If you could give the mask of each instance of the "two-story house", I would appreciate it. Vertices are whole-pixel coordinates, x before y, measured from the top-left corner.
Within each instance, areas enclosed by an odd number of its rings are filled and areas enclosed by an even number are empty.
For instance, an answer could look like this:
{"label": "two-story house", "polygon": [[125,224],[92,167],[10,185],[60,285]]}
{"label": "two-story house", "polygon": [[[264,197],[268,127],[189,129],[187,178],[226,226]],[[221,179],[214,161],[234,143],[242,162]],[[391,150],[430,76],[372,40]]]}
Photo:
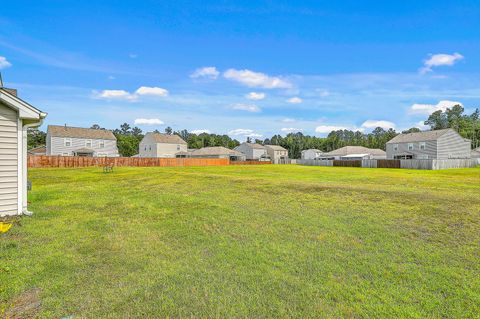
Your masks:
{"label": "two-story house", "polygon": [[49,125],[47,130],[46,145],[46,154],[49,155],[74,156],[97,157],[118,157],[117,139],[111,131],[102,129],[94,129],[73,127],[63,126]]}
{"label": "two-story house", "polygon": [[267,151],[267,153],[271,160],[273,164],[285,164],[289,162],[288,154],[288,150],[278,145],[265,145],[265,147]]}
{"label": "two-story house", "polygon": [[183,154],[187,154],[187,144],[180,136],[173,134],[164,134],[160,133],[148,132],[141,141],[139,145],[139,157],[146,157],[169,158],[175,158],[178,153]]}
{"label": "two-story house", "polygon": [[270,160],[269,156],[268,156],[266,147],[262,145],[255,143],[247,143],[245,142],[234,148],[234,150],[235,150],[244,154],[245,154],[246,160],[252,160],[263,161]]}
{"label": "two-story house", "polygon": [[404,134],[398,135],[386,143],[387,159],[460,159],[471,158],[471,141],[464,138],[453,129],[446,129]]}

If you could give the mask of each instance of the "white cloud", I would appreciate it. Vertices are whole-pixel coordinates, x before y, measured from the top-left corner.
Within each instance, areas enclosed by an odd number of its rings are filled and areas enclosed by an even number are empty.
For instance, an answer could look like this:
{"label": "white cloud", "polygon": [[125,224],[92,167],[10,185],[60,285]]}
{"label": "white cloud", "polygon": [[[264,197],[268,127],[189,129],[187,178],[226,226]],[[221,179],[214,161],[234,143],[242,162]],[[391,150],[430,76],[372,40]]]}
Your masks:
{"label": "white cloud", "polygon": [[190,76],[192,78],[202,78],[217,79],[217,78],[220,73],[216,68],[217,67],[203,67],[195,70]]}
{"label": "white cloud", "polygon": [[135,94],[140,95],[144,95],[159,96],[163,97],[168,96],[168,90],[158,87],[150,87],[142,86],[136,90]]}
{"label": "white cloud", "polygon": [[430,104],[414,104],[410,107],[409,112],[411,114],[416,114],[429,115],[438,110],[444,111],[448,108],[450,108],[456,105],[460,105],[463,106],[463,104],[461,103],[456,101],[442,100],[443,101],[439,101],[436,105]]}
{"label": "white cloud", "polygon": [[263,73],[257,72],[252,71],[247,69],[241,70],[229,69],[222,74],[226,79],[238,82],[249,87],[256,87],[269,89],[286,88],[291,88],[292,84],[285,80],[278,77],[273,77]]}
{"label": "white cloud", "polygon": [[302,132],[303,130],[304,129],[294,128],[281,128],[281,131],[284,132],[289,133],[298,132]]}
{"label": "white cloud", "polygon": [[168,91],[165,89],[157,87],[147,87],[143,86],[138,89],[133,94],[125,90],[105,90],[98,92],[93,90],[93,96],[98,99],[115,100],[136,101],[141,96],[151,96],[164,97],[168,95]]}
{"label": "white cloud", "polygon": [[420,121],[418,122],[413,126],[422,130],[426,130],[430,128],[429,126],[424,124],[424,121]]}
{"label": "white cloud", "polygon": [[458,53],[454,53],[453,55],[447,54],[438,54],[430,55],[432,56],[428,59],[424,61],[424,67],[421,68],[420,71],[421,74],[425,74],[434,70],[432,70],[433,67],[442,66],[450,66],[454,65],[457,61],[464,59],[462,55]]}
{"label": "white cloud", "polygon": [[264,93],[251,92],[247,94],[246,93],[245,97],[250,100],[261,100],[265,98],[266,96],[266,94]]}
{"label": "white cloud", "polygon": [[326,97],[330,95],[331,94],[328,90],[320,89],[316,89],[315,91],[317,92],[320,97]]}
{"label": "white cloud", "polygon": [[109,81],[110,80],[112,80],[116,79],[115,76],[110,75],[111,76],[108,76]]}
{"label": "white cloud", "polygon": [[332,131],[343,130],[350,129],[350,128],[343,126],[324,125],[323,125],[321,125],[316,127],[315,132],[320,133],[329,133]]}
{"label": "white cloud", "polygon": [[4,69],[9,67],[13,65],[5,58],[7,57],[0,56],[0,69]]}
{"label": "white cloud", "polygon": [[137,96],[130,93],[124,90],[104,90],[100,92],[94,92],[94,96],[97,98],[111,100],[122,100],[133,101],[137,99]]}
{"label": "white cloud", "polygon": [[206,129],[196,129],[198,130],[194,130],[190,131],[190,133],[198,135],[204,133],[210,134],[210,131]]}
{"label": "white cloud", "polygon": [[240,110],[250,112],[260,112],[261,110],[259,107],[253,104],[244,104],[240,103],[232,106],[232,109],[236,110]]}
{"label": "white cloud", "polygon": [[253,130],[249,129],[235,129],[228,132],[228,135],[235,136],[240,136],[256,138],[262,137],[262,135],[254,132]]}
{"label": "white cloud", "polygon": [[293,104],[299,104],[303,102],[303,100],[301,98],[297,97],[293,97],[289,99],[288,98],[287,102]]}
{"label": "white cloud", "polygon": [[164,123],[164,122],[157,118],[152,118],[148,119],[144,118],[137,118],[139,119],[135,119],[134,124],[137,125],[163,125]]}
{"label": "white cloud", "polygon": [[290,123],[295,122],[295,119],[290,118],[286,118],[281,121],[285,123]]}
{"label": "white cloud", "polygon": [[135,59],[139,56],[138,55],[134,53],[130,53],[129,56],[130,58]]}
{"label": "white cloud", "polygon": [[381,120],[366,120],[362,125],[363,128],[369,129],[373,129],[379,127],[386,129],[395,128],[395,124],[389,121]]}

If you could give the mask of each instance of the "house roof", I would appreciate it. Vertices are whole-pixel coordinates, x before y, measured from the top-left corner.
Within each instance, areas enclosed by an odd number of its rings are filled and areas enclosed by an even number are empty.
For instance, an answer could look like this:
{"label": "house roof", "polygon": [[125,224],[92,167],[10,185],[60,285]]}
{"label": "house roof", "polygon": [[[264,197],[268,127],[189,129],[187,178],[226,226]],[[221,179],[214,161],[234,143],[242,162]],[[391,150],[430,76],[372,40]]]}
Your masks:
{"label": "house roof", "polygon": [[455,130],[448,128],[450,129],[445,129],[429,131],[419,132],[404,134],[400,134],[395,137],[389,141],[388,140],[387,144],[392,143],[406,143],[411,142],[432,141],[436,140],[440,137],[446,133],[450,131],[454,131],[457,132]]}
{"label": "house roof", "polygon": [[160,143],[179,144],[187,144],[181,137],[175,134],[166,134],[150,132],[146,134],[151,136],[153,136],[152,137],[156,143]]}
{"label": "house roof", "polygon": [[318,152],[322,153],[322,151],[318,149],[305,149],[307,150],[302,150],[302,153],[307,151],[311,151]]}
{"label": "house roof", "polygon": [[243,144],[254,149],[265,149],[265,146],[261,145],[262,144],[252,143],[248,143],[244,142],[246,143],[241,143]]}
{"label": "house roof", "polygon": [[44,146],[38,146],[40,147],[36,147],[28,150],[28,153],[32,154],[37,153],[46,153],[46,147]]}
{"label": "house roof", "polygon": [[108,130],[94,129],[74,127],[62,126],[53,125],[49,125],[48,130],[51,136],[58,137],[82,138],[93,139],[116,140],[116,138],[112,132]]}
{"label": "house roof", "polygon": [[18,111],[20,119],[30,120],[34,120],[34,122],[44,119],[48,114],[43,112],[42,111],[23,100],[14,94],[12,89],[7,89],[3,87],[0,87],[0,101],[9,107]]}
{"label": "house roof", "polygon": [[225,155],[240,156],[244,156],[244,154],[234,150],[229,149],[224,147],[219,146],[217,147],[206,147],[196,150],[191,153],[194,156],[206,156]]}
{"label": "house roof", "polygon": [[344,158],[362,158],[369,155],[370,154],[348,154],[350,155],[341,156]]}
{"label": "house roof", "polygon": [[361,146],[347,146],[340,148],[327,153],[325,154],[332,156],[344,156],[352,154],[368,154],[372,155],[385,156],[386,152],[380,149],[372,149]]}
{"label": "house roof", "polygon": [[471,153],[471,157],[474,158],[480,158],[480,147],[477,148],[472,150]]}
{"label": "house roof", "polygon": [[265,147],[269,148],[275,151],[286,151],[286,149],[278,145],[265,145]]}

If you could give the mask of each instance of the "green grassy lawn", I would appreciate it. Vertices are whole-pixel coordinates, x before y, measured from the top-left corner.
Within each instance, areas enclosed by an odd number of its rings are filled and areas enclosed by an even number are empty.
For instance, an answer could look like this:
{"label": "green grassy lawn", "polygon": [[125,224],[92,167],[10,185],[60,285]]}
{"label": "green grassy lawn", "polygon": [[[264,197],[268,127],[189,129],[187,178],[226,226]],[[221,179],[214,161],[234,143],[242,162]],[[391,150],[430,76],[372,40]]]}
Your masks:
{"label": "green grassy lawn", "polygon": [[72,315],[76,318],[247,318],[480,318],[480,169],[429,171],[267,165],[187,168],[117,168],[112,174],[103,174],[100,168],[76,169],[38,169],[29,171],[34,188],[30,195],[32,217],[21,217],[9,232],[0,236],[0,309],[5,310],[18,296],[32,288],[39,288],[41,301],[38,318],[57,318]]}

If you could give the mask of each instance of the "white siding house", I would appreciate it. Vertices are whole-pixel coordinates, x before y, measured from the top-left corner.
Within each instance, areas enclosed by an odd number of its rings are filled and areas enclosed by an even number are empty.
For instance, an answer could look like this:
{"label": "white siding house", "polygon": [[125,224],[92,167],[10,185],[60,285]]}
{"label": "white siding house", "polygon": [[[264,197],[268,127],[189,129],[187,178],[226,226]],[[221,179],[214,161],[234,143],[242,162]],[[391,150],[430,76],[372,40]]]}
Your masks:
{"label": "white siding house", "polygon": [[72,127],[65,126],[49,125],[47,130],[46,145],[46,155],[76,156],[97,157],[118,157],[117,139],[111,131],[102,129],[95,129]]}
{"label": "white siding house", "polygon": [[361,146],[347,146],[325,153],[320,156],[321,159],[344,160],[353,160],[374,159],[386,159],[386,152],[380,149],[373,149]]}
{"label": "white siding house", "polygon": [[386,146],[387,154],[387,158],[392,159],[460,159],[471,158],[471,144],[470,140],[465,139],[452,129],[437,130],[405,134],[398,135],[391,140],[387,142]]}
{"label": "white siding house", "polygon": [[323,152],[317,149],[306,149],[308,150],[303,150],[301,153],[301,159],[316,159],[321,157],[323,153]]}
{"label": "white siding house", "polygon": [[27,129],[40,126],[46,114],[17,97],[15,90],[4,89],[0,79],[0,216],[26,214],[30,214],[27,209]]}
{"label": "white siding house", "polygon": [[143,138],[139,145],[139,157],[146,157],[169,158],[175,158],[177,153],[187,154],[187,144],[180,136],[173,134],[165,134],[149,132]]}
{"label": "white siding house", "polygon": [[247,160],[270,160],[270,159],[267,153],[267,149],[262,145],[254,143],[243,143],[236,147],[235,146],[235,150],[240,152],[244,154]]}
{"label": "white siding house", "polygon": [[271,160],[273,164],[284,164],[289,162],[288,154],[288,150],[278,145],[265,145],[266,149],[267,149],[267,153]]}

